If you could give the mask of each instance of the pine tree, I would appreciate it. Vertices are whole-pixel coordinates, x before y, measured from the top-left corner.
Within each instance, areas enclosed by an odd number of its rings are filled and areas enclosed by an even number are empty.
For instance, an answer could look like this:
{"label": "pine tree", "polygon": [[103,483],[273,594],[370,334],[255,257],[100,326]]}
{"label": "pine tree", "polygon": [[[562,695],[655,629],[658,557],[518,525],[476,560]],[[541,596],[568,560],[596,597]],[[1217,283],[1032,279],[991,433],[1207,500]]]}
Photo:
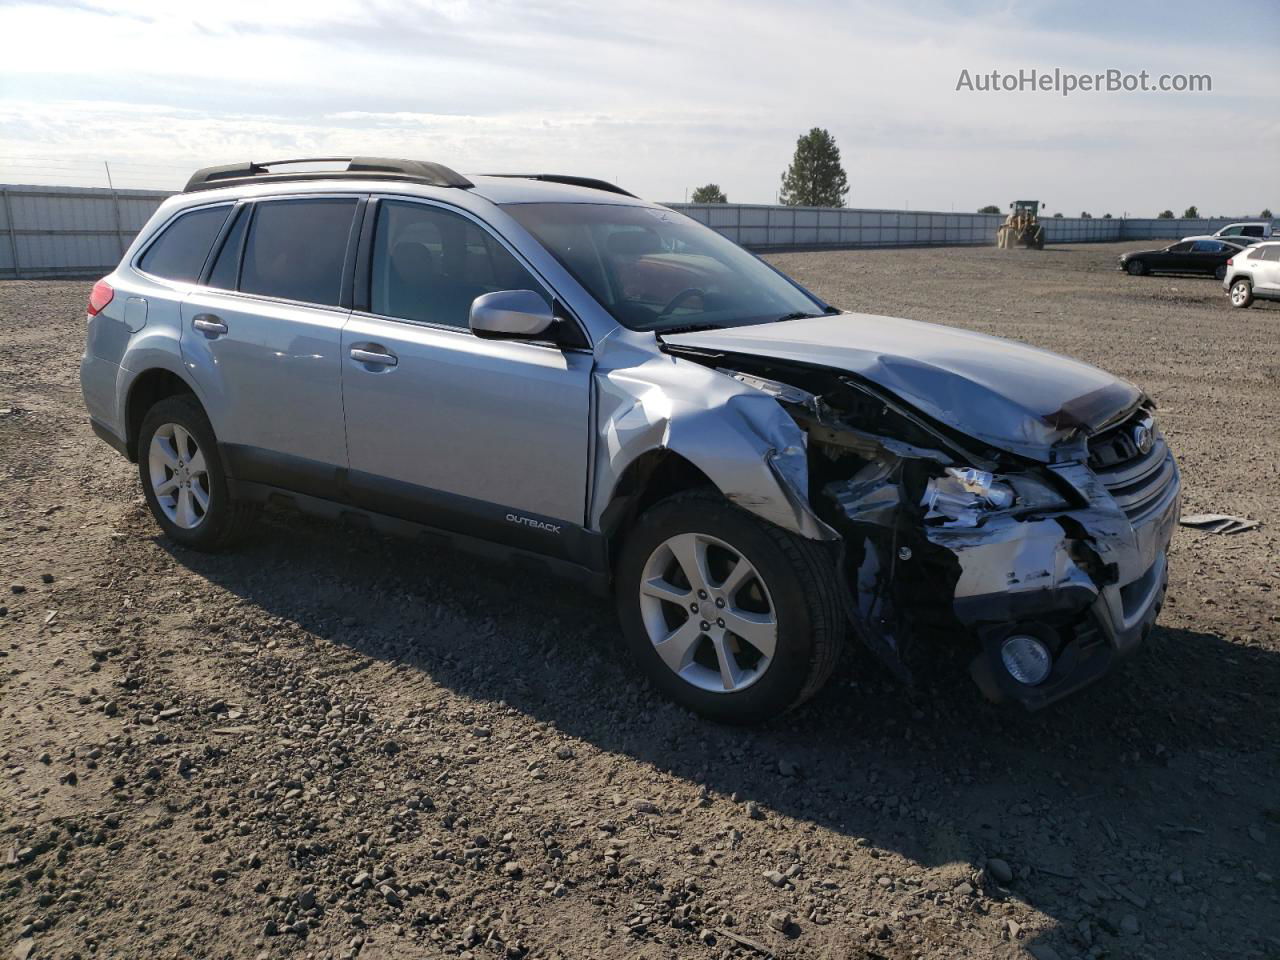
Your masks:
{"label": "pine tree", "polygon": [[694,190],[692,196],[692,202],[697,203],[728,203],[727,198],[718,185],[714,183],[709,183]]}
{"label": "pine tree", "polygon": [[784,205],[842,207],[849,188],[846,174],[841,165],[840,151],[828,130],[815,127],[798,139],[793,161],[782,176],[781,201]]}

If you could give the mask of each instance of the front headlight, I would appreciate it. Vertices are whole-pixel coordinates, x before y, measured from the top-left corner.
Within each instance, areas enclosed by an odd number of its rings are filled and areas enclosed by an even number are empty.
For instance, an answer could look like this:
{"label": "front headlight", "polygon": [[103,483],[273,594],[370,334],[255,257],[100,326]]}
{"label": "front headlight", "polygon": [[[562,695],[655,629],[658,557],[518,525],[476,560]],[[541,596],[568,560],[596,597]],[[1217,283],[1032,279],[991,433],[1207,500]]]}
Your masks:
{"label": "front headlight", "polygon": [[1067,502],[1049,484],[1029,474],[999,475],[969,467],[947,467],[943,476],[930,479],[921,502],[926,509],[925,520],[942,520],[942,526],[976,527],[988,516],[1002,513],[1060,509],[1067,507]]}

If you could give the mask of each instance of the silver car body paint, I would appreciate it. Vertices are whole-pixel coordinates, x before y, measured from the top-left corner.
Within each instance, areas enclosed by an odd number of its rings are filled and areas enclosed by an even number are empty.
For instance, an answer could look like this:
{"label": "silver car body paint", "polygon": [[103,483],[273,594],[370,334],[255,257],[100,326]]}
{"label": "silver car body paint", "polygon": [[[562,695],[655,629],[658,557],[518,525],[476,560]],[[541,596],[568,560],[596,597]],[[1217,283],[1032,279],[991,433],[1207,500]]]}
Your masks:
{"label": "silver car body paint", "polygon": [[626,468],[646,453],[663,449],[680,455],[702,471],[728,499],[763,518],[812,539],[834,539],[836,534],[814,515],[807,501],[808,475],[805,434],[772,397],[702,365],[664,355],[654,349],[652,335],[622,329],[598,347],[595,381],[598,396],[595,473],[590,510],[591,526],[596,529]]}

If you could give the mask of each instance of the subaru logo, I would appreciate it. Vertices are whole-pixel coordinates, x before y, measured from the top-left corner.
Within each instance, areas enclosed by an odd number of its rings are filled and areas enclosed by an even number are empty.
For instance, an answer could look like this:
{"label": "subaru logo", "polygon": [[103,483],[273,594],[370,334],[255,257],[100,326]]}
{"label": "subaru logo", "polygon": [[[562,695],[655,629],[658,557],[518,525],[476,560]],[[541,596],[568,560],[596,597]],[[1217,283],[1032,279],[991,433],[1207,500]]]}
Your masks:
{"label": "subaru logo", "polygon": [[1154,440],[1153,425],[1151,421],[1145,421],[1135,426],[1133,430],[1132,438],[1139,452],[1144,455],[1150,452],[1152,448]]}

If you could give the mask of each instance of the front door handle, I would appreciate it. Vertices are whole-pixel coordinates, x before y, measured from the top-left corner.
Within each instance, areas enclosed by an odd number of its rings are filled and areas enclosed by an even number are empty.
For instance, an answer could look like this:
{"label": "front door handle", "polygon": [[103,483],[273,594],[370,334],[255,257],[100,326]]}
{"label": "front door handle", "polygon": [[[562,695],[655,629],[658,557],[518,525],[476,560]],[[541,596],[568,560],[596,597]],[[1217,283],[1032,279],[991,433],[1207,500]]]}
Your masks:
{"label": "front door handle", "polygon": [[229,331],[227,326],[218,316],[211,314],[199,314],[194,317],[192,321],[193,328],[206,334],[214,336],[224,335]]}
{"label": "front door handle", "polygon": [[388,351],[377,349],[368,349],[364,347],[354,347],[349,351],[352,359],[362,363],[381,366],[397,366],[398,358]]}

